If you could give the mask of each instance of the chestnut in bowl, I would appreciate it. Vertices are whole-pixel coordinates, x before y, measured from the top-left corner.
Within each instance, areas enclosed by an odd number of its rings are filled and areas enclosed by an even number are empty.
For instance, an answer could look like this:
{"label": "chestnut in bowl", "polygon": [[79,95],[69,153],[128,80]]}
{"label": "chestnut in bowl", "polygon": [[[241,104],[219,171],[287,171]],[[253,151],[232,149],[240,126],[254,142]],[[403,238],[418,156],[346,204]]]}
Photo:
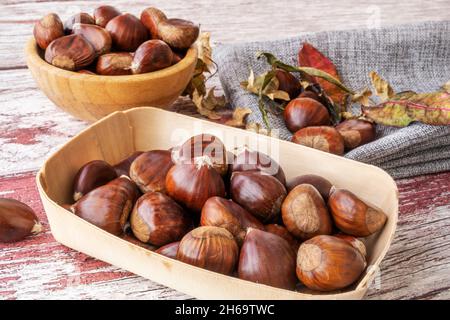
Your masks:
{"label": "chestnut in bowl", "polygon": [[165,183],[166,176],[170,169],[174,164],[172,161],[171,152],[166,150],[153,150],[151,151],[145,152],[137,157],[130,166],[130,177],[138,186],[143,193],[150,192],[166,192],[166,181]]}
{"label": "chestnut in bowl", "polygon": [[193,221],[187,212],[173,200],[164,194],[157,192],[148,192],[138,199],[131,213],[130,219],[131,227],[134,235],[141,241],[145,243],[149,243],[156,246],[162,246],[172,242],[178,241],[188,232],[193,228]]}
{"label": "chestnut in bowl", "polygon": [[161,247],[154,251],[159,254],[160,254],[169,258],[176,259],[177,254],[180,243],[180,241],[175,242],[171,243],[170,243]]}
{"label": "chestnut in bowl", "polygon": [[287,241],[279,236],[268,232],[256,229],[250,228],[247,233],[242,246],[239,259],[238,272],[238,278],[264,284],[275,287],[293,290],[298,282],[295,274],[296,264],[295,252]]}
{"label": "chestnut in bowl", "polygon": [[301,184],[309,184],[315,187],[319,192],[325,201],[327,201],[330,191],[333,185],[326,179],[320,176],[312,174],[307,174],[305,175],[297,176],[288,181],[287,188],[289,192],[297,186]]}
{"label": "chestnut in bowl", "polygon": [[286,196],[286,190],[283,184],[273,176],[258,172],[252,171],[246,171],[244,172],[236,172],[232,173],[230,190],[232,199],[252,214],[262,222],[267,223],[274,222],[279,216],[282,203]]}
{"label": "chestnut in bowl", "polygon": [[239,205],[231,200],[219,197],[212,197],[207,200],[204,205],[201,212],[200,225],[203,226],[212,226],[223,227],[233,234],[238,244],[242,245],[247,229],[250,227],[263,230],[264,228],[262,223],[252,215]]}
{"label": "chestnut in bowl", "polygon": [[235,268],[238,261],[239,249],[237,244],[233,236],[230,232],[223,228],[212,226],[203,226],[195,229],[186,234],[181,241],[177,253],[177,260],[202,268],[227,275],[231,275]]}

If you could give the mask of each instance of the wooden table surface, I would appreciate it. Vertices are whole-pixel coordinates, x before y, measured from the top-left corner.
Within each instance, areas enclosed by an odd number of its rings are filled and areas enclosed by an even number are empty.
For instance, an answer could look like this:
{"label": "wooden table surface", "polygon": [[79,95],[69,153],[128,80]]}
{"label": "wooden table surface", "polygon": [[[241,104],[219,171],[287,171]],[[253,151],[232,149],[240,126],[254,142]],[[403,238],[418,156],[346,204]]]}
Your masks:
{"label": "wooden table surface", "polygon": [[[62,246],[55,241],[50,232],[34,181],[35,173],[48,155],[87,125],[58,110],[36,86],[24,62],[23,49],[25,42],[31,35],[34,21],[49,12],[58,12],[63,19],[79,11],[90,12],[101,3],[92,1],[0,0],[0,196],[16,198],[25,202],[34,208],[43,222],[45,229],[43,233],[16,244],[0,244],[0,299],[185,299],[190,297]],[[250,0],[243,2],[236,0],[213,1],[201,0],[152,0],[151,4],[164,10],[169,16],[184,18],[200,22],[204,31],[210,31],[213,45],[253,40],[265,40],[293,36],[306,32],[354,28],[368,28],[421,21],[450,19],[450,0],[440,0],[429,2],[418,0],[380,0],[376,2],[363,0],[289,1]],[[379,276],[366,295],[370,299],[450,299],[450,172],[398,180],[400,195],[400,215],[396,237],[382,265]],[[108,1],[122,10],[136,14],[149,5],[149,1],[122,1]],[[192,105],[181,99],[171,109],[192,115]],[[217,77],[211,83],[218,84]]]}

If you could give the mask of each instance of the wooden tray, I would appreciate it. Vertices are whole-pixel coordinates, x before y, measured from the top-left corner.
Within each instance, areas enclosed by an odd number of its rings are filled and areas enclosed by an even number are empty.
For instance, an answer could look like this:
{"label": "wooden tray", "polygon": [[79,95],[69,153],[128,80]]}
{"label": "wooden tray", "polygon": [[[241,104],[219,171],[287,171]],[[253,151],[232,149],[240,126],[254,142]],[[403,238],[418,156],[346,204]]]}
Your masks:
{"label": "wooden tray", "polygon": [[[158,109],[144,107],[113,113],[80,133],[49,158],[37,175],[37,186],[55,239],[64,245],[172,288],[201,299],[361,299],[379,271],[378,266],[388,250],[395,232],[398,215],[398,193],[395,182],[388,174],[379,168],[284,141]],[[177,145],[189,137],[199,133],[211,133],[221,138],[229,150],[244,144],[268,153],[278,161],[283,168],[288,179],[298,175],[308,173],[322,175],[338,187],[344,187],[355,193],[366,202],[383,210],[389,217],[382,231],[367,239],[368,259],[368,267],[359,282],[343,291],[323,294],[289,291],[234,278],[202,269],[165,257],[132,244],[100,229],[62,208],[59,204],[70,202],[72,190],[72,181],[78,169],[89,160],[102,159],[110,163],[116,163],[137,150],[166,149]]]}

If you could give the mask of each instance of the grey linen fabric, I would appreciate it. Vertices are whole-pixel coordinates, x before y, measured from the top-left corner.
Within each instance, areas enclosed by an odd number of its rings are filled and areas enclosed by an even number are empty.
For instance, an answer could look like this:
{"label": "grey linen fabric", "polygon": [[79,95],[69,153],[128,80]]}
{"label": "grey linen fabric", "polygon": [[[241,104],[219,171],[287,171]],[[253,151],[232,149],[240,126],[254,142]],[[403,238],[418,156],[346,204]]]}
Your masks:
{"label": "grey linen fabric", "polygon": [[[450,21],[444,22],[431,22],[377,29],[324,32],[302,35],[296,38],[264,42],[255,42],[221,46],[215,49],[214,60],[219,64],[219,77],[227,97],[233,106],[248,107],[252,109],[247,121],[263,124],[256,96],[243,90],[240,86],[240,82],[247,79],[251,68],[256,75],[267,71],[269,67],[264,58],[257,60],[255,56],[258,51],[266,51],[274,54],[283,61],[297,66],[297,53],[303,42],[307,41],[312,44],[332,60],[337,67],[344,84],[356,91],[370,85],[369,72],[373,70],[390,82],[396,92],[411,90],[418,92],[428,92],[437,90],[450,79]],[[348,152],[345,157],[379,166],[387,171],[395,178],[407,177],[450,170],[450,126],[433,126],[416,123],[404,128],[397,128],[377,125],[377,140]],[[271,127],[279,129],[280,138],[290,140],[292,134],[287,130],[281,115],[269,114]]]}

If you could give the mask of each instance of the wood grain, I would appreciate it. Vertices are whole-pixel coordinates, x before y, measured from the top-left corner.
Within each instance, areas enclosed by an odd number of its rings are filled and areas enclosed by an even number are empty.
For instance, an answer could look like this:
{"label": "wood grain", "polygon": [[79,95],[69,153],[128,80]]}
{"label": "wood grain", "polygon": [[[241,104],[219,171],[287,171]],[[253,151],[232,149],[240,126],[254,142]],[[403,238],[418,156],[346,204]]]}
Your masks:
{"label": "wood grain", "polygon": [[[65,1],[3,0],[0,4],[0,169],[0,196],[10,196],[26,202],[38,211],[41,218],[45,220],[34,183],[34,172],[48,155],[75,134],[86,127],[86,123],[75,119],[56,108],[36,86],[26,66],[23,52],[26,40],[31,36],[34,21],[50,11],[59,12],[64,19],[78,11],[92,11],[99,1]],[[153,5],[167,11],[170,16],[190,19],[200,22],[204,31],[210,31],[213,44],[274,39],[293,36],[306,32],[354,28],[364,28],[432,20],[449,20],[450,1],[390,0],[368,1],[345,0],[339,1],[287,1],[251,0],[243,2],[232,0],[217,2],[205,0],[184,1],[180,0],[162,1],[120,1],[107,1],[125,11],[137,13],[146,6]],[[390,251],[381,266],[381,276],[369,291],[368,299],[450,299],[450,253],[448,232],[450,220],[450,173],[433,175],[398,181],[400,193],[400,219],[396,237]],[[18,246],[0,245],[0,299],[51,298],[111,299],[122,298],[147,299],[185,299],[189,297],[66,248],[56,243],[47,228],[45,233],[27,240]],[[175,111],[197,116],[191,102],[180,98],[171,108]],[[218,78],[214,77],[209,85],[219,85]]]}

